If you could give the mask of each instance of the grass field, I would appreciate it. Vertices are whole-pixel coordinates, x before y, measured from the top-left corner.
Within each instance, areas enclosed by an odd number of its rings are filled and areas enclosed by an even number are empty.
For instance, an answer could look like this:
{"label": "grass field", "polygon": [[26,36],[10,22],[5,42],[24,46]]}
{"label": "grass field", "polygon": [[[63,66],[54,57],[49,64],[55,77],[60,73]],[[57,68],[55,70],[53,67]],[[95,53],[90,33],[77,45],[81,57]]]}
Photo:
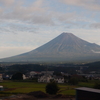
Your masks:
{"label": "grass field", "polygon": [[[0,91],[0,96],[2,96],[6,94],[6,95],[15,94],[23,93],[27,93],[35,91],[41,91],[45,92],[46,83],[42,83],[28,82],[19,82],[9,81],[5,81],[1,83],[0,84],[0,85],[4,86],[5,90],[1,92]],[[94,83],[95,82],[81,82],[77,85],[79,86],[75,86],[64,84],[59,84],[57,85],[61,88],[60,89],[58,93],[60,94],[71,95],[75,95],[76,93],[75,92],[75,88],[80,87],[93,87]]]}
{"label": "grass field", "polygon": [[[5,95],[10,94],[16,94],[23,93],[27,93],[35,91],[41,91],[45,92],[45,89],[46,83],[41,83],[27,82],[19,82],[8,81],[0,83],[0,85],[4,86],[5,90],[1,92],[0,96],[1,95],[2,97],[3,94],[7,94]],[[70,86],[66,84],[59,84],[57,85],[61,88],[60,89],[58,93],[62,94],[75,95],[75,89],[73,89],[77,87],[75,86]]]}

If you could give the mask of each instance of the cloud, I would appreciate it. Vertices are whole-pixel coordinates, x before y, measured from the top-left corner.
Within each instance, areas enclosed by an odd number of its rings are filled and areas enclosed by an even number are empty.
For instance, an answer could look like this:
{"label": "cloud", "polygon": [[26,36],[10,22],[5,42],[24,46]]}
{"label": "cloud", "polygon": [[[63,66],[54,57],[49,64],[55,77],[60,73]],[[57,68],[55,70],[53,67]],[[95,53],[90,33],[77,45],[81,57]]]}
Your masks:
{"label": "cloud", "polygon": [[[58,0],[1,0],[0,1],[0,48],[0,56],[3,57],[11,56],[13,55],[22,53],[33,49],[37,47],[42,45],[60,34],[60,33],[65,32],[70,32],[75,34],[91,42],[95,42],[98,44],[100,44],[99,38],[100,34],[100,24],[98,23],[96,18],[99,18],[99,13],[95,11],[94,10],[100,10],[100,5],[99,7],[100,1],[96,0],[59,0],[61,2],[58,2]],[[87,10],[81,9],[77,10],[77,7],[83,7],[81,8],[91,9],[86,11]],[[95,12],[95,16],[93,16],[91,15]],[[90,30],[86,29],[84,28],[90,28]],[[93,11],[90,12],[90,10],[93,10]],[[64,2],[65,4],[65,5],[63,4]],[[71,5],[73,6],[68,6]],[[96,31],[95,29],[96,27]]]}
{"label": "cloud", "polygon": [[[16,4],[12,2],[14,2],[14,0],[10,0],[12,1],[9,1],[9,4],[12,4],[13,3],[13,5],[9,7],[4,7],[6,8],[0,7],[3,9],[3,13],[1,13],[0,19],[3,20],[18,20],[34,24],[39,24],[50,25],[54,25],[54,23],[52,19],[52,17],[48,11],[49,8],[45,6],[45,0],[37,0],[26,6],[25,5],[25,0],[19,1],[20,0],[16,1]],[[4,2],[8,4],[8,1],[9,0],[5,0]],[[1,1],[2,3],[3,1],[3,0]],[[5,4],[4,6],[6,6]]]}
{"label": "cloud", "polygon": [[[34,26],[35,25],[30,25],[23,23],[18,23],[14,24],[14,22],[12,23],[10,25],[10,22],[8,26],[10,31],[13,33],[13,32],[17,33],[22,32],[26,32],[37,33],[37,29],[38,30],[40,29]],[[7,29],[7,28],[6,27],[6,29]]]}
{"label": "cloud", "polygon": [[[6,9],[1,6],[1,8],[0,19],[4,21],[6,20],[8,22],[10,20],[18,22],[18,21],[31,24],[38,25],[51,26],[60,25],[64,23],[65,24],[72,24],[70,25],[75,26],[76,23],[76,27],[78,25],[77,22],[83,22],[87,21],[87,22],[91,19],[85,19],[85,14],[83,17],[81,14],[79,15],[75,12],[64,11],[64,12],[53,10],[52,9],[50,5],[48,3],[48,7],[46,4],[49,2],[46,0],[37,0],[33,1],[30,3],[26,5],[27,1],[26,3],[27,0],[23,0],[19,1],[21,0],[14,1],[16,0],[1,0],[1,2],[5,2],[5,4],[7,3],[7,4],[11,4],[11,6],[7,6]],[[80,3],[80,5],[85,5],[85,4],[87,1],[81,0],[74,0],[76,1],[70,0],[71,1],[65,0],[61,0],[61,2],[71,5],[76,5],[77,7]],[[55,3],[59,3],[58,1]],[[59,9],[58,10],[61,8],[59,7],[58,7]],[[94,2],[94,0],[91,1]],[[88,1],[89,3],[90,0]],[[5,5],[3,5],[5,6],[7,5]],[[9,1],[9,3],[8,2]]]}
{"label": "cloud", "polygon": [[100,10],[100,0],[59,0],[59,1],[68,5],[77,6],[81,7],[92,10]]}
{"label": "cloud", "polygon": [[12,5],[15,1],[16,0],[0,0],[0,3],[4,5],[8,6]]}
{"label": "cloud", "polygon": [[74,20],[77,16],[75,12],[61,13],[63,12],[51,12],[51,13],[53,16],[55,18],[59,21],[64,22],[70,20],[70,21]]}
{"label": "cloud", "polygon": [[100,29],[100,23],[92,23],[91,25],[90,23],[90,28],[93,28]]}

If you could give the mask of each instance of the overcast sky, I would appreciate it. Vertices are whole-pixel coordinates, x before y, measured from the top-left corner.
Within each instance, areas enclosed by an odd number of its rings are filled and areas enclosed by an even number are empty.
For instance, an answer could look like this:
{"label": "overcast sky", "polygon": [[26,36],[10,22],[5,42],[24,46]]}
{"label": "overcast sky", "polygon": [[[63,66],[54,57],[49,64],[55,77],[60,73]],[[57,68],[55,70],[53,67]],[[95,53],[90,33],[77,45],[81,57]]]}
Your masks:
{"label": "overcast sky", "polygon": [[54,38],[64,32],[72,33],[77,36],[89,42],[98,44],[99,46],[100,44],[100,0],[0,0],[0,58],[8,57],[11,56],[23,53],[34,49],[40,46]]}

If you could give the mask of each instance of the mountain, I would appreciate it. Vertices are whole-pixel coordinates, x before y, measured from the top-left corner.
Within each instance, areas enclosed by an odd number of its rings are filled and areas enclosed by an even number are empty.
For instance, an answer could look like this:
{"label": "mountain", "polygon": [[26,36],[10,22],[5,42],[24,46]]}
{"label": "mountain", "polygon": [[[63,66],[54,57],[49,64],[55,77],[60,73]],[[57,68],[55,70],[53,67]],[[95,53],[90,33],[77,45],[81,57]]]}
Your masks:
{"label": "mountain", "polygon": [[78,62],[82,61],[80,62],[89,61],[96,61],[100,60],[100,46],[94,43],[90,43],[79,38],[71,33],[62,33],[62,34],[55,38],[49,42],[37,48],[36,49],[29,52],[25,53],[15,56],[2,59],[0,61],[5,62],[19,62],[23,61],[24,62],[28,61],[29,62],[74,62],[76,61]]}

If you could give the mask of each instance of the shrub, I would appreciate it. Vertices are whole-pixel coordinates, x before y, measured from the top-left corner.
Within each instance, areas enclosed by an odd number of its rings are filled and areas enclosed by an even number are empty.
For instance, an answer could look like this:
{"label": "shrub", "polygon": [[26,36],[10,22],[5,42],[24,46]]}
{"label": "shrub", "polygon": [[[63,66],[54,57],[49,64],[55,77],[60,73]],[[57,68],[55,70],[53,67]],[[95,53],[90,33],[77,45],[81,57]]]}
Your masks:
{"label": "shrub", "polygon": [[46,87],[46,93],[51,94],[52,94],[52,95],[57,93],[59,89],[58,85],[56,84],[58,83],[52,82],[51,82],[47,84]]}

